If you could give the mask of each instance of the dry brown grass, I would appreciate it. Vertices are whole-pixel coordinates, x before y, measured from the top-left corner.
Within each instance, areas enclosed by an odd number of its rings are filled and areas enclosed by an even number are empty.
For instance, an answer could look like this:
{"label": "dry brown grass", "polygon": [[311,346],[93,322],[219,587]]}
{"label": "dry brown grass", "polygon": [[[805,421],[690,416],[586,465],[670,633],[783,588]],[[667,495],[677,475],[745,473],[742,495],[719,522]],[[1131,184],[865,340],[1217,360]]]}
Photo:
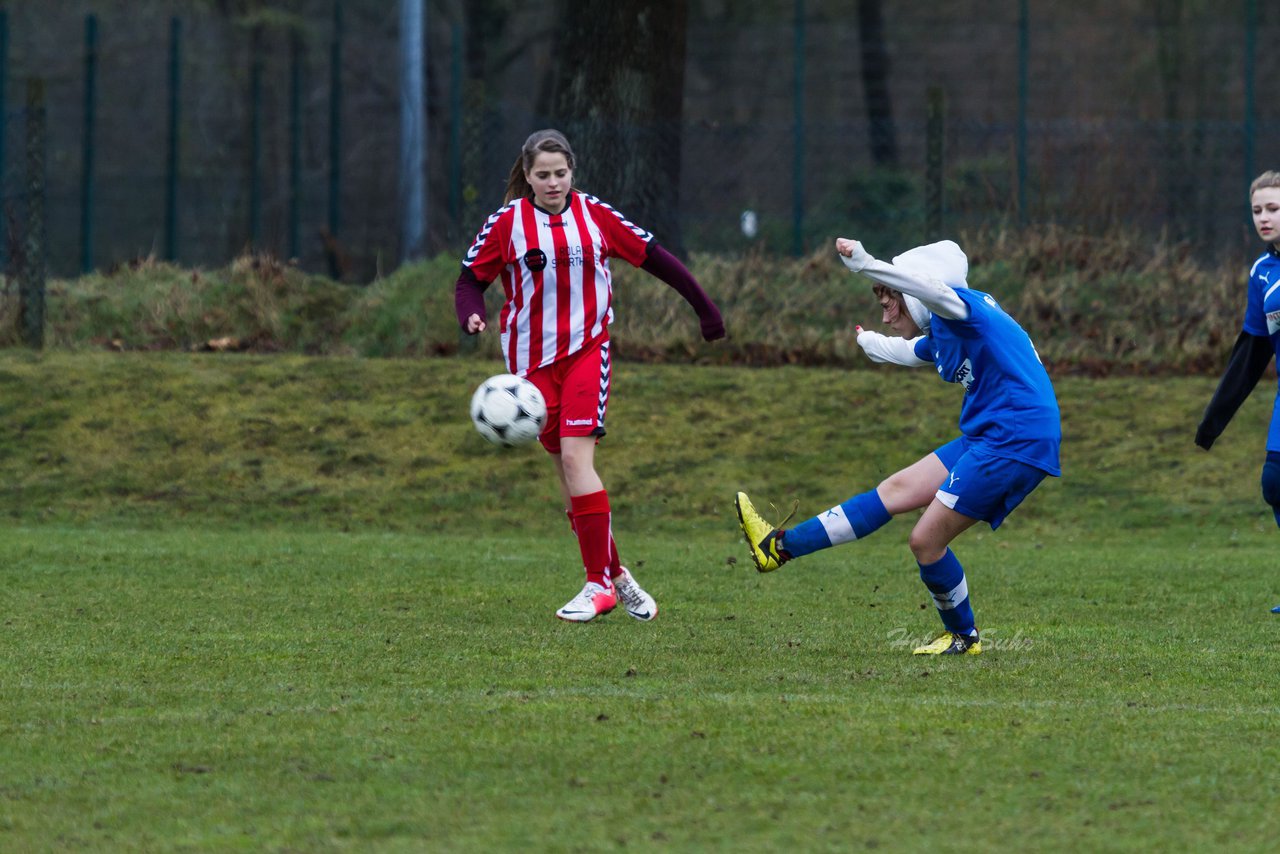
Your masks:
{"label": "dry brown grass", "polygon": [[[496,333],[469,340],[459,334],[453,315],[453,287],[458,262],[447,256],[404,268],[364,288],[340,284],[262,255],[244,255],[218,271],[186,270],[146,257],[103,274],[49,282],[47,343],[54,347],[106,346],[115,349],[207,349],[211,340],[224,342],[218,349],[401,356],[450,355],[461,351],[496,358]],[[1044,359],[1056,372],[1107,373],[1217,373],[1239,329],[1251,256],[1214,264],[1195,257],[1185,245],[1141,239],[1135,234],[1092,235],[1053,226],[1013,232],[1002,230],[959,236],[971,258],[970,285],[994,295],[1028,330]],[[723,312],[730,337],[713,345],[701,342],[695,312],[666,285],[623,263],[614,264],[616,354],[630,360],[762,365],[783,364],[869,366],[854,341],[854,324],[877,328],[881,314],[865,281],[846,272],[830,248],[802,257],[693,255],[687,264]],[[0,346],[20,345],[16,285],[8,282],[0,293]],[[487,297],[494,331],[502,289],[495,283]],[[871,247],[886,258],[903,247]]]}

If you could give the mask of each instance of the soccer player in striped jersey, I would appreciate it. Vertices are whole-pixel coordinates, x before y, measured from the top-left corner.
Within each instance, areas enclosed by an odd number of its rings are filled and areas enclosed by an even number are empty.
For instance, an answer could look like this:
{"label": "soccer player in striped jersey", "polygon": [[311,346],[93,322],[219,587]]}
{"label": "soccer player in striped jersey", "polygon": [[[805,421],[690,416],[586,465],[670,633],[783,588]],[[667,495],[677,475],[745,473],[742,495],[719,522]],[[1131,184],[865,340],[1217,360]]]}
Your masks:
{"label": "soccer player in striped jersey", "polygon": [[[1249,195],[1255,228],[1267,249],[1252,265],[1247,284],[1247,297],[1242,329],[1230,355],[1227,367],[1198,427],[1195,439],[1197,445],[1208,451],[1262,376],[1273,357],[1280,357],[1280,171],[1266,171],[1252,182]],[[1276,521],[1280,526],[1280,388],[1278,388],[1266,442],[1261,484],[1264,499],[1272,508]],[[1271,610],[1280,615],[1280,605]]]}
{"label": "soccer player in striped jersey", "polygon": [[605,433],[605,418],[611,387],[609,324],[613,319],[610,258],[619,258],[648,272],[675,289],[696,311],[704,340],[713,341],[726,335],[720,312],[684,265],[657,243],[650,234],[603,201],[573,188],[575,157],[567,139],[558,130],[539,130],[528,137],[510,173],[504,205],[487,219],[465,256],[454,291],[458,323],[470,335],[487,329],[483,289],[500,276],[506,300],[498,317],[501,346],[508,371],[534,382],[546,400],[548,417],[539,440],[555,462],[567,516],[577,539],[587,580],[581,591],[555,613],[564,621],[587,622],[614,609],[620,599],[629,615],[645,622],[657,616],[658,605],[621,563],[612,531],[609,497],[593,463],[596,444]]}
{"label": "soccer player in striped jersey", "polygon": [[738,493],[735,506],[754,561],[761,572],[773,570],[791,559],[870,535],[899,513],[925,509],[910,534],[909,544],[945,629],[934,641],[913,650],[915,654],[979,654],[982,649],[963,568],[949,545],[957,536],[980,520],[995,528],[1047,475],[1059,476],[1060,414],[1051,381],[1025,331],[989,295],[967,288],[968,259],[954,242],[944,241],[912,249],[887,263],[871,257],[857,241],[841,238],[835,242],[839,256],[848,268],[871,279],[887,325],[903,337],[890,337],[858,328],[858,343],[871,360],[909,366],[933,365],[943,380],[965,387],[959,423],[960,436],[866,491],[790,529],[770,525],[758,513],[745,493]]}

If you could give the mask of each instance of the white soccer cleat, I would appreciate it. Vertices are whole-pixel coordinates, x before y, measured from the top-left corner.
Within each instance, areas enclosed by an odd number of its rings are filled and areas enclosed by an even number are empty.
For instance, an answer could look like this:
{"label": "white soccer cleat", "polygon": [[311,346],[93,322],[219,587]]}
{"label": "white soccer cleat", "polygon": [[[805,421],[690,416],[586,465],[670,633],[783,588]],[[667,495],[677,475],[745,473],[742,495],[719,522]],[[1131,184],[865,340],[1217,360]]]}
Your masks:
{"label": "white soccer cleat", "polygon": [[641,621],[651,621],[657,616],[658,608],[653,597],[641,588],[626,568],[622,566],[620,575],[614,579],[614,585],[619,599],[630,616]]}
{"label": "white soccer cleat", "polygon": [[611,611],[616,607],[618,599],[617,592],[594,582],[587,582],[581,592],[556,612],[556,616],[562,620],[574,622],[586,622]]}

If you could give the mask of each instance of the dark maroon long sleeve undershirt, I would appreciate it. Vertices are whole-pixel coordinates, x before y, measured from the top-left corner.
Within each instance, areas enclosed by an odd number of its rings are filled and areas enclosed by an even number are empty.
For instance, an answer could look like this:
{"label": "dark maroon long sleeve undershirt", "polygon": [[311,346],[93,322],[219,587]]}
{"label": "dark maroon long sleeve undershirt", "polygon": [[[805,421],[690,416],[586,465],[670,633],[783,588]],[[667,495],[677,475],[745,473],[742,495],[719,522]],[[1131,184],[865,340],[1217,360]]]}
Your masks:
{"label": "dark maroon long sleeve undershirt", "polygon": [[651,240],[646,259],[641,268],[673,288],[692,306],[699,318],[702,336],[707,342],[725,337],[725,328],[722,317],[718,309],[686,267],[670,253],[655,242]]}
{"label": "dark maroon long sleeve undershirt", "polygon": [[460,274],[455,284],[455,310],[460,327],[466,331],[468,318],[473,314],[477,314],[482,320],[486,320],[486,309],[484,299],[484,291],[488,286],[479,282],[470,268],[463,266]]}

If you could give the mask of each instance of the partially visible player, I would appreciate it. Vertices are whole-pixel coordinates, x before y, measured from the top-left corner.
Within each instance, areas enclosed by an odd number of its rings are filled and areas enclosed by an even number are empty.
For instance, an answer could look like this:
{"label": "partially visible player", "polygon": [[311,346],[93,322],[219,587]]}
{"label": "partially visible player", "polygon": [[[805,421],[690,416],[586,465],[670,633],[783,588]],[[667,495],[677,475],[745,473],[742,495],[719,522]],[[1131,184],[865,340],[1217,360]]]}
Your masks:
{"label": "partially visible player", "polygon": [[466,254],[455,287],[455,306],[459,324],[470,335],[487,329],[484,289],[500,276],[506,299],[499,318],[502,350],[509,373],[527,378],[540,389],[547,404],[547,420],[539,439],[554,461],[570,526],[577,537],[587,581],[581,591],[555,613],[563,621],[587,622],[614,609],[620,599],[630,616],[647,621],[658,615],[656,602],[621,564],[612,532],[610,499],[594,466],[595,446],[605,432],[605,418],[611,387],[609,323],[613,320],[610,258],[619,258],[652,274],[676,290],[696,310],[704,340],[722,339],[726,331],[719,311],[684,265],[655,242],[651,234],[630,222],[607,203],[573,188],[575,157],[565,137],[556,130],[539,130],[528,137],[512,168],[503,207],[489,217]]}
{"label": "partially visible player", "polygon": [[[1267,249],[1254,263],[1248,278],[1246,304],[1242,328],[1229,358],[1225,371],[1197,429],[1195,443],[1206,450],[1210,449],[1265,372],[1273,357],[1280,356],[1280,171],[1266,171],[1252,182],[1249,195],[1255,228]],[[1263,498],[1272,508],[1276,521],[1280,526],[1280,388],[1278,388],[1267,438],[1261,480]],[[1271,610],[1280,615],[1280,605]]]}
{"label": "partially visible player", "polygon": [[770,572],[792,559],[870,535],[900,513],[925,508],[910,534],[909,545],[945,629],[933,642],[915,649],[914,654],[979,654],[982,649],[963,568],[949,545],[957,536],[980,520],[995,529],[1047,475],[1059,476],[1060,414],[1051,381],[1026,333],[989,295],[967,288],[968,260],[958,245],[948,240],[912,249],[887,263],[871,257],[857,241],[839,238],[835,246],[845,266],[870,278],[883,311],[883,322],[903,337],[890,337],[858,328],[858,343],[872,360],[908,366],[934,365],[942,379],[965,387],[959,423],[960,435],[876,486],[788,530],[765,522],[744,492],[735,497],[739,520],[757,569]]}

